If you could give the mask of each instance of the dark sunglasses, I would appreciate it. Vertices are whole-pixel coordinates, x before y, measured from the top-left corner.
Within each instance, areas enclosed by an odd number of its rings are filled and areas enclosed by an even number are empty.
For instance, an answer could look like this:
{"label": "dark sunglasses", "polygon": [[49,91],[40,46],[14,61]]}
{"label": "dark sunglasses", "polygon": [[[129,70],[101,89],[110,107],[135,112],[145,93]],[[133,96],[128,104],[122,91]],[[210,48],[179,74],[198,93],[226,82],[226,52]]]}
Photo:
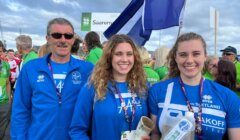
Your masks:
{"label": "dark sunglasses", "polygon": [[235,54],[225,52],[221,55],[226,56],[234,55]]}
{"label": "dark sunglasses", "polygon": [[58,39],[62,38],[62,34],[63,35],[65,39],[71,39],[75,36],[73,34],[69,33],[63,33],[65,34],[57,33],[52,33],[51,35],[54,39]]}
{"label": "dark sunglasses", "polygon": [[209,66],[213,68],[217,68],[219,66],[216,64],[209,64]]}

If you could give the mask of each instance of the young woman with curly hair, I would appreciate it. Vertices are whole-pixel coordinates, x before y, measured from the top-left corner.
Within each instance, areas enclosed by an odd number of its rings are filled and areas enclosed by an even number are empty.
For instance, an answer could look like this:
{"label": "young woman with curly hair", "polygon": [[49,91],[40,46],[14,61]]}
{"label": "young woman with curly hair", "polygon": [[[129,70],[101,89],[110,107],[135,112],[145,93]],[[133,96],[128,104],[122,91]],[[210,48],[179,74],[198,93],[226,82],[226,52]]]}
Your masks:
{"label": "young woman with curly hair", "polygon": [[145,74],[139,53],[133,41],[127,35],[113,35],[110,39],[107,44],[102,56],[96,65],[89,81],[81,91],[77,102],[70,130],[71,139],[81,139],[104,140],[102,139],[120,140],[123,132],[135,130],[139,121],[141,116],[145,116],[148,114],[146,101],[147,95],[147,91],[146,78]]}

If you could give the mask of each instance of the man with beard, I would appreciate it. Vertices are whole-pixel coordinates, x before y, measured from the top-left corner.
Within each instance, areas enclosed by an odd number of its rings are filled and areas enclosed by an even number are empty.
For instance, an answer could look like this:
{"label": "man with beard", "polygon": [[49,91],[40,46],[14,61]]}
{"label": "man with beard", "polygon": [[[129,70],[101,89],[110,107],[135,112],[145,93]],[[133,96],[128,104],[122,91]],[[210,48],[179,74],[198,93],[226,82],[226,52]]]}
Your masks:
{"label": "man with beard", "polygon": [[36,59],[25,64],[20,73],[17,84],[13,104],[11,128],[11,136],[12,140],[19,139],[24,140],[29,139],[40,140],[44,139],[53,140],[65,140],[70,139],[68,131],[72,116],[76,99],[81,88],[88,78],[92,70],[93,66],[91,63],[76,59],[72,57],[70,51],[74,41],[74,30],[72,24],[67,20],[63,18],[56,18],[48,22],[47,29],[47,33],[46,37],[47,43],[51,49],[51,53],[41,58]]}

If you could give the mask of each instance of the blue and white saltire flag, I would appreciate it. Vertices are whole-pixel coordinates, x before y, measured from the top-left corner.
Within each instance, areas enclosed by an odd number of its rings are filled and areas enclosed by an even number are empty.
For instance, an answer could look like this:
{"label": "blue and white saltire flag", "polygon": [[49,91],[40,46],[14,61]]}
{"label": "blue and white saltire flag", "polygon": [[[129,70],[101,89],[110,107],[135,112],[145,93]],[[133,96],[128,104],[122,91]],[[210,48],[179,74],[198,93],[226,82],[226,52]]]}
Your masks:
{"label": "blue and white saltire flag", "polygon": [[184,7],[185,3],[185,0],[145,0],[144,6],[143,17],[143,25],[145,30],[158,30],[167,28],[175,26],[178,26],[182,24]]}
{"label": "blue and white saltire flag", "polygon": [[119,16],[109,27],[104,33],[105,37],[109,39],[112,35],[117,34],[126,34],[130,36],[134,41],[134,42],[140,46],[145,44],[146,41],[149,40],[151,34],[151,30],[149,31],[143,30],[142,20],[143,6],[144,0],[132,0],[130,3]]}
{"label": "blue and white saltire flag", "polygon": [[183,9],[185,1],[186,0],[132,0],[130,3],[124,10],[120,15],[109,27],[104,33],[105,37],[108,38],[115,34],[126,34],[130,36],[135,42],[137,45],[142,46],[149,40],[152,30],[157,30],[179,25],[179,18],[184,8]]}

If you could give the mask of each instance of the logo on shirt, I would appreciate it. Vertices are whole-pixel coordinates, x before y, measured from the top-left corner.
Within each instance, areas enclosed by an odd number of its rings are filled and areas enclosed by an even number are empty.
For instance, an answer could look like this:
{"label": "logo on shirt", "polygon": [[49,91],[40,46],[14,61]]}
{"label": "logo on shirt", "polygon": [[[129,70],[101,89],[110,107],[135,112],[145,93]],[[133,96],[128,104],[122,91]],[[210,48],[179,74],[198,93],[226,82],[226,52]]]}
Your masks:
{"label": "logo on shirt", "polygon": [[225,131],[226,124],[224,120],[224,118],[213,118],[203,117],[202,122],[203,120],[203,124],[202,125],[206,127],[204,128],[210,132],[217,133],[218,133],[222,134],[226,132]]}
{"label": "logo on shirt", "polygon": [[72,78],[73,84],[80,84],[81,82],[81,76],[80,72],[76,71],[75,71],[73,72],[72,73]]}
{"label": "logo on shirt", "polygon": [[44,75],[39,75],[37,81],[38,82],[44,82]]}
{"label": "logo on shirt", "polygon": [[[125,106],[128,111],[129,109],[131,113],[133,110],[132,111],[133,104],[137,107],[141,108],[142,107],[141,102],[141,101],[136,98],[137,96],[136,94],[132,95],[135,97],[135,100],[132,100],[132,96],[130,92],[128,93],[121,93],[121,95],[123,99],[125,102],[123,105],[119,100],[120,103],[118,105],[118,109],[119,109],[118,113],[121,114],[123,110],[123,106]],[[115,93],[115,98],[118,100],[120,97],[116,94]]]}
{"label": "logo on shirt", "polygon": [[212,96],[210,95],[203,95],[203,102],[208,103],[213,103],[212,100]]}
{"label": "logo on shirt", "polygon": [[203,104],[203,107],[208,108],[210,108],[220,110],[221,107],[218,105],[213,103],[213,97],[210,95],[204,95],[203,98],[203,102],[202,100]]}

